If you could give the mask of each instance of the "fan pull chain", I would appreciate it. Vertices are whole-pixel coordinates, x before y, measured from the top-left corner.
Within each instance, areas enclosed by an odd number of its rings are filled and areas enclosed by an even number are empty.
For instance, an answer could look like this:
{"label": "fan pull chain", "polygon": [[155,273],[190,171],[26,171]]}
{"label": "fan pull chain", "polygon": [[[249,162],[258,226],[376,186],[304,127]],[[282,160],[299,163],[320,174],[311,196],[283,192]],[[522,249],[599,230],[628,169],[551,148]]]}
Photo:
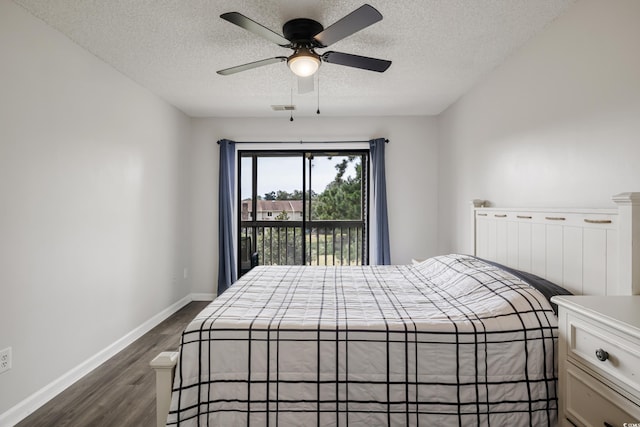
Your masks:
{"label": "fan pull chain", "polygon": [[317,109],[316,114],[319,115],[320,113],[320,73],[318,69],[317,76]]}
{"label": "fan pull chain", "polygon": [[290,104],[292,107],[290,111],[290,122],[292,122],[294,121],[293,114],[293,84],[292,84],[290,92]]}

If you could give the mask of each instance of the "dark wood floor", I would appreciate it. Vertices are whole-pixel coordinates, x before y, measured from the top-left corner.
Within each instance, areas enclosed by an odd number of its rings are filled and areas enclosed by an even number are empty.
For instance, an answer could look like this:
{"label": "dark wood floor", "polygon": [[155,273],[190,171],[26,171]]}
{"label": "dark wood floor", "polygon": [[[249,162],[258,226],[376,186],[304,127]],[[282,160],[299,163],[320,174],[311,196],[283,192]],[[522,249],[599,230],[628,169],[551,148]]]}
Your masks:
{"label": "dark wood floor", "polygon": [[63,392],[18,424],[17,427],[63,426],[92,427],[97,426],[138,427],[155,426],[156,419],[155,406],[155,373],[148,363],[160,352],[174,350],[178,348],[181,333],[188,324],[209,302],[192,302],[186,306]]}

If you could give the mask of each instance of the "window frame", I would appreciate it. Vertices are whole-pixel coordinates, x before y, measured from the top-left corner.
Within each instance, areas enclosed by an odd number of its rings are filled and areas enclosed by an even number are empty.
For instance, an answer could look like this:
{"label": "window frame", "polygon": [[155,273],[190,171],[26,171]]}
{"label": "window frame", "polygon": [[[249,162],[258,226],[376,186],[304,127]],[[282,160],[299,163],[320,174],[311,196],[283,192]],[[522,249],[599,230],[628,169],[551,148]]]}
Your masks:
{"label": "window frame", "polygon": [[[314,156],[346,156],[353,155],[360,156],[362,160],[361,215],[361,220],[335,220],[335,222],[352,223],[361,222],[363,236],[361,253],[362,265],[368,265],[370,261],[370,217],[369,213],[371,201],[370,184],[370,150],[359,148],[354,149],[344,148],[337,149],[287,149],[281,150],[255,149],[237,150],[237,200],[238,212],[236,216],[237,227],[236,232],[238,277],[245,273],[242,269],[242,247],[241,243],[242,229],[246,227],[253,227],[251,255],[257,250],[257,228],[262,223],[271,227],[281,225],[286,226],[286,222],[301,223],[302,239],[302,264],[293,265],[308,265],[311,260],[307,259],[307,238],[314,224],[322,223],[324,221],[311,219],[312,205],[307,206],[307,200],[309,192],[308,173],[308,165]],[[258,157],[300,157],[302,164],[302,216],[299,220],[287,221],[259,220],[257,213]],[[242,160],[247,157],[251,158],[252,188],[252,213],[248,220],[242,220],[241,216],[242,194]],[[312,156],[311,160],[308,155]]]}

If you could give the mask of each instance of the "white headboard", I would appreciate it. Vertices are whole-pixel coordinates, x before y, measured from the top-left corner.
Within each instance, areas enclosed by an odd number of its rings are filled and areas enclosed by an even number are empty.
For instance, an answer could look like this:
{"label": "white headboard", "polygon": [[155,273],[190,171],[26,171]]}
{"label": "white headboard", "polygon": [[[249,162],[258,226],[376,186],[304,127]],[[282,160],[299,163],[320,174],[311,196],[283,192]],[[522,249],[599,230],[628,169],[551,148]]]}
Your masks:
{"label": "white headboard", "polygon": [[473,247],[474,255],[517,269],[533,273],[565,288],[575,294],[600,295],[640,295],[640,193],[623,193],[612,197],[618,208],[611,209],[532,209],[520,208],[514,209],[486,207],[487,201],[477,200],[472,201]]}

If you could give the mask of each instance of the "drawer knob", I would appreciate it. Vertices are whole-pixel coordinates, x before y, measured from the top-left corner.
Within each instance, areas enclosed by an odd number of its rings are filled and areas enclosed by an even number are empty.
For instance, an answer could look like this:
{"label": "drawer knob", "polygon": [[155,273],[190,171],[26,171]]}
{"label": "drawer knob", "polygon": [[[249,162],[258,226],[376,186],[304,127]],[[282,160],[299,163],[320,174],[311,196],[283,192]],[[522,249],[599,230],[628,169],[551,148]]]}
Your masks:
{"label": "drawer knob", "polygon": [[595,353],[597,359],[604,362],[605,361],[609,358],[609,356],[608,352],[600,348],[596,350]]}

